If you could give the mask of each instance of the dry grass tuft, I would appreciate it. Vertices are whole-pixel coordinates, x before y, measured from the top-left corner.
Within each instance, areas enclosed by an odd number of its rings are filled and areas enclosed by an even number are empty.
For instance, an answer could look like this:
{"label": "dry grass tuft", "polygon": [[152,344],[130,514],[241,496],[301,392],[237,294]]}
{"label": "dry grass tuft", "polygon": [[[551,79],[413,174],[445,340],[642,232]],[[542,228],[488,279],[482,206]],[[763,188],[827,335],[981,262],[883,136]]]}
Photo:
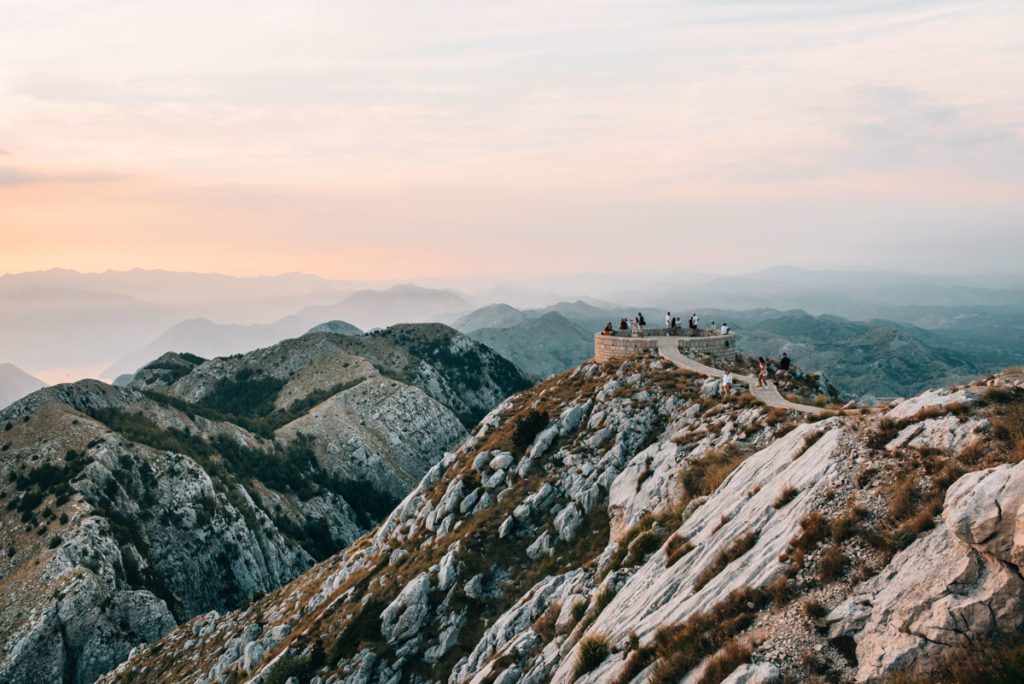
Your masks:
{"label": "dry grass tuft", "polygon": [[670,567],[681,558],[694,548],[693,544],[685,537],[675,532],[668,540],[665,546],[666,557],[665,564],[665,568]]}
{"label": "dry grass tuft", "polygon": [[608,638],[602,634],[586,636],[580,643],[578,658],[573,678],[577,678],[597,668],[606,658],[610,650],[610,644]]}
{"label": "dry grass tuft", "polygon": [[698,591],[715,577],[731,563],[746,554],[755,544],[759,536],[758,532],[749,531],[735,538],[729,546],[721,551],[712,562],[698,576],[694,581],[693,592]]}
{"label": "dry grass tuft", "polygon": [[557,635],[556,623],[562,607],[561,602],[556,602],[549,606],[545,611],[533,624],[533,628],[544,642],[549,642]]}
{"label": "dry grass tuft", "polygon": [[779,509],[783,507],[793,500],[800,491],[788,484],[781,491],[773,504],[775,509]]}
{"label": "dry grass tuft", "polygon": [[830,583],[839,579],[842,575],[845,567],[848,561],[839,544],[832,543],[822,557],[819,564],[819,579],[824,583]]}
{"label": "dry grass tuft", "polygon": [[740,666],[749,662],[753,651],[749,645],[743,643],[734,637],[726,643],[715,655],[708,659],[703,672],[696,684],[719,684],[723,681]]}
{"label": "dry grass tuft", "polygon": [[697,497],[709,494],[715,490],[739,465],[746,458],[748,454],[732,443],[723,449],[712,449],[700,457],[689,461],[686,467],[679,473],[679,480],[686,494],[684,504]]}

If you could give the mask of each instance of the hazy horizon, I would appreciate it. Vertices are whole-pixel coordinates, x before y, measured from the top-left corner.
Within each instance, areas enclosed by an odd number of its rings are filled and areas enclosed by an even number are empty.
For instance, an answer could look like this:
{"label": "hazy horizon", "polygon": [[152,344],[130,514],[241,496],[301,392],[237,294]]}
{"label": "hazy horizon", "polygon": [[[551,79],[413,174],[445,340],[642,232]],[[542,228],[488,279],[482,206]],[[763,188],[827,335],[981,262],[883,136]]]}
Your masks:
{"label": "hazy horizon", "polygon": [[0,47],[0,201],[4,218],[0,272],[15,273],[61,266],[82,271],[140,268],[245,275],[299,271],[334,278],[386,280],[642,270],[741,273],[767,265],[950,272],[1017,272],[1024,245],[1024,127],[1023,5],[1001,2],[775,2],[519,3],[501,6],[449,0],[418,7],[404,3],[232,2],[92,0],[4,0]]}

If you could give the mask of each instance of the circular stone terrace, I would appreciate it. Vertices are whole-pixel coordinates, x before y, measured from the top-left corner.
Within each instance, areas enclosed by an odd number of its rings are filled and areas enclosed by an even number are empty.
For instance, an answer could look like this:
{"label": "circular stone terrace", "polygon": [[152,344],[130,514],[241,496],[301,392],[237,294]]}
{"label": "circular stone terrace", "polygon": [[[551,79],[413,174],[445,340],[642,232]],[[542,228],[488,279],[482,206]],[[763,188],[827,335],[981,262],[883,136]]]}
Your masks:
{"label": "circular stone terrace", "polygon": [[730,332],[724,335],[714,334],[704,328],[692,331],[688,328],[678,328],[674,330],[667,328],[645,328],[642,337],[633,337],[629,331],[616,330],[610,336],[603,333],[595,333],[595,361],[602,362],[615,358],[624,358],[647,352],[658,352],[660,341],[676,341],[678,350],[685,354],[704,353],[719,357],[735,350],[735,333]]}
{"label": "circular stone terrace", "polygon": [[[735,333],[714,334],[707,330],[683,328],[646,328],[642,337],[633,337],[630,331],[615,330],[612,334],[595,333],[595,360],[599,362],[628,357],[647,352],[656,353],[680,368],[712,377],[722,378],[724,370],[705,365],[691,356],[702,352],[718,358],[735,351]],[[733,380],[737,383],[747,384],[749,390],[757,399],[770,406],[812,414],[820,414],[825,411],[820,408],[792,402],[784,398],[773,383],[769,381],[766,387],[756,387],[756,377],[736,373]]]}

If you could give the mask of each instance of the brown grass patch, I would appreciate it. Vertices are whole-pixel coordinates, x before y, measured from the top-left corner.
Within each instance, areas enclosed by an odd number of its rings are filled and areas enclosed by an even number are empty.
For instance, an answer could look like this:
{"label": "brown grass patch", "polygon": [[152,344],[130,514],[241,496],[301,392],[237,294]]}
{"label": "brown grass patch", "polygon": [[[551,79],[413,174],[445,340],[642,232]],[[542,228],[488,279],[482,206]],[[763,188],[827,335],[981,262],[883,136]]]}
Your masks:
{"label": "brown grass patch", "polygon": [[685,537],[675,532],[667,541],[665,547],[666,556],[665,563],[665,568],[670,567],[681,558],[694,548],[693,544]]}
{"label": "brown grass patch", "polygon": [[687,503],[694,498],[710,494],[721,485],[724,480],[747,458],[748,454],[733,443],[722,449],[712,449],[701,456],[688,462],[678,477],[686,495],[683,504]]}
{"label": "brown grass patch", "polygon": [[734,637],[726,643],[720,650],[707,661],[704,671],[697,684],[719,684],[743,664],[749,663],[753,651],[750,646],[741,642]]}
{"label": "brown grass patch", "polygon": [[847,557],[842,551],[840,545],[832,543],[823,555],[819,564],[819,579],[824,583],[830,583],[840,578],[848,561]]}
{"label": "brown grass patch", "polygon": [[731,563],[741,557],[753,547],[759,537],[759,532],[750,531],[735,538],[731,544],[720,552],[712,562],[698,576],[694,581],[693,592],[698,591],[715,577]]}
{"label": "brown grass patch", "polygon": [[783,507],[793,500],[799,492],[799,490],[787,484],[781,491],[773,504],[774,509],[779,509]]}

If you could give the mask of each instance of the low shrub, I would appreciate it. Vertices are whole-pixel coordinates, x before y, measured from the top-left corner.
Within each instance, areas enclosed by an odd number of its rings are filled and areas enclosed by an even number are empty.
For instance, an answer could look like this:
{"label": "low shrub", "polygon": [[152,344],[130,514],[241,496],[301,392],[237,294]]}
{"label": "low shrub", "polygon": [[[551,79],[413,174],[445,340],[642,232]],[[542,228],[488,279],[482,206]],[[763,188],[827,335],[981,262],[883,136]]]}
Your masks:
{"label": "low shrub", "polygon": [[601,634],[586,636],[580,643],[579,648],[579,654],[575,671],[575,677],[577,678],[597,668],[606,658],[610,651],[610,644],[607,637]]}
{"label": "low shrub", "polygon": [[830,583],[840,578],[844,568],[848,560],[838,544],[831,544],[823,556],[819,564],[819,579],[824,583]]}
{"label": "low shrub", "polygon": [[815,619],[823,618],[828,612],[827,608],[819,601],[815,600],[808,600],[803,605],[803,612],[808,618]]}
{"label": "low shrub", "polygon": [[579,600],[572,605],[572,617],[574,621],[578,623],[584,616],[586,614],[587,602],[583,600]]}
{"label": "low shrub", "polygon": [[689,461],[678,477],[689,499],[709,494],[715,490],[748,455],[732,443],[723,449],[714,449],[710,450],[700,457]]}
{"label": "low shrub", "polygon": [[531,409],[523,415],[519,416],[515,421],[512,437],[512,442],[518,449],[522,450],[529,446],[540,432],[549,424],[550,420],[548,415],[535,409]]}
{"label": "low shrub", "polygon": [[647,555],[657,550],[661,545],[664,539],[664,533],[659,530],[648,530],[640,535],[629,544],[628,551],[623,561],[623,567],[631,567],[639,564],[645,559]]}

